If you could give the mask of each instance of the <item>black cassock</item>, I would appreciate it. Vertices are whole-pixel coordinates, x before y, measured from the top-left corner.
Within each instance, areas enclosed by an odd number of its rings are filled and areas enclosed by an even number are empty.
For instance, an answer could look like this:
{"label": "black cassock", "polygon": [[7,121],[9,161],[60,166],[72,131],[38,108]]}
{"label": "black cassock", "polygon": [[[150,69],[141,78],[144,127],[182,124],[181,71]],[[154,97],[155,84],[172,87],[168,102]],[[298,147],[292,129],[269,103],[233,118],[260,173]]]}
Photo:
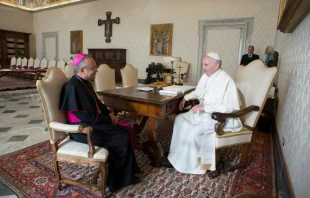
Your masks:
{"label": "black cassock", "polygon": [[[131,145],[130,132],[128,128],[121,126],[112,124],[112,121],[109,115],[110,111],[97,97],[92,87],[91,83],[75,75],[62,87],[59,110],[66,112],[71,112],[81,121],[74,124],[79,124],[85,126],[91,126],[94,130],[92,137],[94,145],[105,148],[109,151],[108,162],[108,170],[107,183],[110,192],[113,192],[124,186],[132,184],[133,175],[137,173],[138,167],[134,153]],[[87,138],[86,134],[70,134],[70,138],[78,142],[87,143]]]}

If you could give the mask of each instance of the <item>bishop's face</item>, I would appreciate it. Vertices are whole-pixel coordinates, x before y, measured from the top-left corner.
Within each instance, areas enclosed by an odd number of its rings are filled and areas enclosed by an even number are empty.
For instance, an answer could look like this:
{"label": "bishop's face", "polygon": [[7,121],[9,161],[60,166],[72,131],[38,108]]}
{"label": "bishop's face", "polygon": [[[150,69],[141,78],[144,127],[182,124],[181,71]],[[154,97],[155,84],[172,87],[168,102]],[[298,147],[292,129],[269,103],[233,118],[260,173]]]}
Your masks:
{"label": "bishop's face", "polygon": [[212,58],[208,56],[205,56],[203,59],[202,63],[203,65],[203,69],[207,76],[211,76],[214,73],[220,68],[220,64],[218,63]]}
{"label": "bishop's face", "polygon": [[81,68],[83,73],[83,78],[86,80],[94,80],[97,72],[97,67],[96,63],[94,59],[90,58],[85,60],[87,67]]}

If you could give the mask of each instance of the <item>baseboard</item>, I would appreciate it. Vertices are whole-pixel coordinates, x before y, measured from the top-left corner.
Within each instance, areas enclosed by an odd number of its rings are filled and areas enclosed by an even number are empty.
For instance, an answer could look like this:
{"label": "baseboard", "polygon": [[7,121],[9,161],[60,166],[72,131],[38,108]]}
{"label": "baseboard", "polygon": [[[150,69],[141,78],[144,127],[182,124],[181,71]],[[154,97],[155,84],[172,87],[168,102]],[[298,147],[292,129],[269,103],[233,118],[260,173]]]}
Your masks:
{"label": "baseboard", "polygon": [[275,148],[275,164],[276,172],[277,192],[278,198],[294,198],[296,197],[294,191],[289,173],[286,162],[284,157],[282,148],[281,146],[277,128],[276,127],[274,123],[272,129],[273,140]]}

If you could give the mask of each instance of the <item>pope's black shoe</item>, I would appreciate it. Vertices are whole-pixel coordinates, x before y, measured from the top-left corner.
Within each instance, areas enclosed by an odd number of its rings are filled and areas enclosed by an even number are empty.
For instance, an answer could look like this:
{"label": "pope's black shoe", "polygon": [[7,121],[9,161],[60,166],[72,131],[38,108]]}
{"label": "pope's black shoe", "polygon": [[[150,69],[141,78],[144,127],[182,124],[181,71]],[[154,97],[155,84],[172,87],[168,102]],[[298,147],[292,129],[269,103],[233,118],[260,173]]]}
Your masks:
{"label": "pope's black shoe", "polygon": [[168,168],[175,168],[173,166],[168,159],[169,158],[165,158],[163,162],[162,161],[162,166]]}

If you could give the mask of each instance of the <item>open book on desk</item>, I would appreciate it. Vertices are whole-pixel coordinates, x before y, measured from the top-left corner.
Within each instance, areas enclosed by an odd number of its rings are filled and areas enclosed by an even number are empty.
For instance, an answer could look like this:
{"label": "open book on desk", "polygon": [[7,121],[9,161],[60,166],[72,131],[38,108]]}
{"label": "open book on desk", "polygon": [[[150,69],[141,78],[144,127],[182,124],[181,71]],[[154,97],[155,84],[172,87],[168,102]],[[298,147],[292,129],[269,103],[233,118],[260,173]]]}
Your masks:
{"label": "open book on desk", "polygon": [[190,91],[195,89],[195,86],[185,86],[187,85],[180,86],[176,85],[172,85],[172,86],[163,87],[163,90],[161,90],[158,92],[162,95],[169,95],[174,96],[180,94],[184,94],[185,92]]}

